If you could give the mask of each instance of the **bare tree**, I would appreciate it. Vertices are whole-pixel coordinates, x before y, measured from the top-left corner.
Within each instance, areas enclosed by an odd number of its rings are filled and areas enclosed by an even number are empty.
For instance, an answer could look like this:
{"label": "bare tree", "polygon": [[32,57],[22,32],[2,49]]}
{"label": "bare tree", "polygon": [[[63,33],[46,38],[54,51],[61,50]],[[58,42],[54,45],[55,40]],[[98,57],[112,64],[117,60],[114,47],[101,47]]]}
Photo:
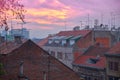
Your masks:
{"label": "bare tree", "polygon": [[24,5],[23,5],[19,2],[22,0],[0,0],[0,24],[1,28],[2,26],[6,26],[5,27],[6,32],[8,30],[8,26],[7,22],[10,18],[14,17],[14,18],[22,20],[23,23],[24,21],[24,14],[25,10],[24,9]]}

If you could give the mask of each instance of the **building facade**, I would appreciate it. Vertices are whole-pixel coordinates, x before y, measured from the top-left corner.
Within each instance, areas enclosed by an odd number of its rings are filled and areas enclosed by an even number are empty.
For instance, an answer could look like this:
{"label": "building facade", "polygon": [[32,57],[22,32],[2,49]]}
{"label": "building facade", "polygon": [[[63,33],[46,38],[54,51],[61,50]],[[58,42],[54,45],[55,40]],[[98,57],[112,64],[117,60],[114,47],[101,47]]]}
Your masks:
{"label": "building facade", "polygon": [[25,39],[29,39],[29,30],[25,29],[27,28],[24,28],[20,29],[13,29],[8,33],[12,36],[13,36],[14,39],[14,36],[18,35]]}
{"label": "building facade", "polygon": [[3,69],[5,72],[5,74],[0,75],[0,80],[81,80],[79,76],[72,70],[59,61],[57,59],[50,55],[45,51],[33,42],[31,40],[27,40],[22,44],[16,47],[14,45],[14,49],[9,48],[8,47],[9,51],[5,51],[6,48],[3,48],[2,51],[0,58],[0,63],[2,63],[4,67]]}
{"label": "building facade", "polygon": [[120,80],[120,42],[118,43],[114,46],[105,54],[106,58],[106,68],[107,76],[107,80]]}
{"label": "building facade", "polygon": [[79,74],[80,76],[81,77],[86,80],[106,80],[106,70],[105,63],[106,65],[105,61],[106,63],[105,59],[104,54],[108,49],[109,48],[101,47],[98,45],[93,46],[89,47],[89,49],[76,59],[73,63],[73,70]]}
{"label": "building facade", "polygon": [[85,38],[88,36],[90,36],[90,39],[89,40],[93,38],[89,35],[92,35],[92,32],[89,30],[80,30],[74,31],[75,30],[71,31],[62,31],[55,35],[47,39],[47,41],[45,40],[43,40],[47,42],[41,47],[45,50],[48,51],[51,55],[55,57],[62,62],[71,68],[72,68],[72,63],[75,59],[73,58],[75,58],[73,53],[77,51],[81,51],[86,48],[89,46],[86,47],[86,46],[82,49],[81,50],[77,49],[78,47],[77,43],[80,41],[83,41],[85,43],[84,41],[88,39]]}

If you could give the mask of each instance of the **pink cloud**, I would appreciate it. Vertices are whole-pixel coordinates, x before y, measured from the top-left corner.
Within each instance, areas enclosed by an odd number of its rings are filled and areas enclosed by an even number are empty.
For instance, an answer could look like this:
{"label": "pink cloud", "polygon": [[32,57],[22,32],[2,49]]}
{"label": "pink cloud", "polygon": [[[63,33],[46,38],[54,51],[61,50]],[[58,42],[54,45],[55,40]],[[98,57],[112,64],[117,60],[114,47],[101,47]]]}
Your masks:
{"label": "pink cloud", "polygon": [[[65,20],[66,21],[68,26],[72,26],[78,25],[80,24],[80,20],[87,20],[88,13],[90,15],[90,19],[92,20],[99,17],[101,13],[104,13],[105,16],[104,17],[108,16],[108,14],[112,11],[116,10],[117,11],[119,10],[120,12],[120,0],[23,0],[22,4],[23,3],[24,3],[27,11],[26,15],[26,19],[29,23],[30,22],[35,24],[30,24],[30,28],[34,29],[32,28],[43,30],[52,30],[56,29],[56,26],[59,29],[63,28],[65,24]],[[71,28],[73,27],[69,27]]]}

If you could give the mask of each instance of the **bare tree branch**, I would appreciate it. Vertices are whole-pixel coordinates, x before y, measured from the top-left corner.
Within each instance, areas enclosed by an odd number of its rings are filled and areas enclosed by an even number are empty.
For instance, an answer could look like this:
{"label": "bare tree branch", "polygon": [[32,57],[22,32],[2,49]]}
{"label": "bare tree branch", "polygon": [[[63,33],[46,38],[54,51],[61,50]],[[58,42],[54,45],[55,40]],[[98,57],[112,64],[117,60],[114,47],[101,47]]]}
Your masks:
{"label": "bare tree branch", "polygon": [[7,23],[8,19],[12,18],[10,17],[15,17],[16,19],[20,19],[23,23],[24,21],[24,16],[25,10],[24,9],[24,5],[20,4],[20,1],[22,0],[0,0],[0,24],[1,28],[3,26],[7,27],[6,28],[6,30],[10,28],[7,28],[8,27]]}

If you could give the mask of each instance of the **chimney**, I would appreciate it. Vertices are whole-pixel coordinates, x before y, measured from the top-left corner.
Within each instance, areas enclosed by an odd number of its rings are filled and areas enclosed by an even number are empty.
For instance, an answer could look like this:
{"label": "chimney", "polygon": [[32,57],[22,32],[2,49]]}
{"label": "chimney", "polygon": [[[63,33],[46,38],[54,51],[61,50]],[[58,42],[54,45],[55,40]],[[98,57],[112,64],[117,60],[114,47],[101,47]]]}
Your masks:
{"label": "chimney", "polygon": [[21,61],[20,64],[20,76],[23,76],[23,63],[25,62]]}
{"label": "chimney", "polygon": [[47,80],[46,76],[47,78],[47,76],[45,71],[43,71],[44,79],[42,80]]}
{"label": "chimney", "polygon": [[22,37],[19,35],[14,35],[14,39],[16,43],[21,44],[22,42]]}

